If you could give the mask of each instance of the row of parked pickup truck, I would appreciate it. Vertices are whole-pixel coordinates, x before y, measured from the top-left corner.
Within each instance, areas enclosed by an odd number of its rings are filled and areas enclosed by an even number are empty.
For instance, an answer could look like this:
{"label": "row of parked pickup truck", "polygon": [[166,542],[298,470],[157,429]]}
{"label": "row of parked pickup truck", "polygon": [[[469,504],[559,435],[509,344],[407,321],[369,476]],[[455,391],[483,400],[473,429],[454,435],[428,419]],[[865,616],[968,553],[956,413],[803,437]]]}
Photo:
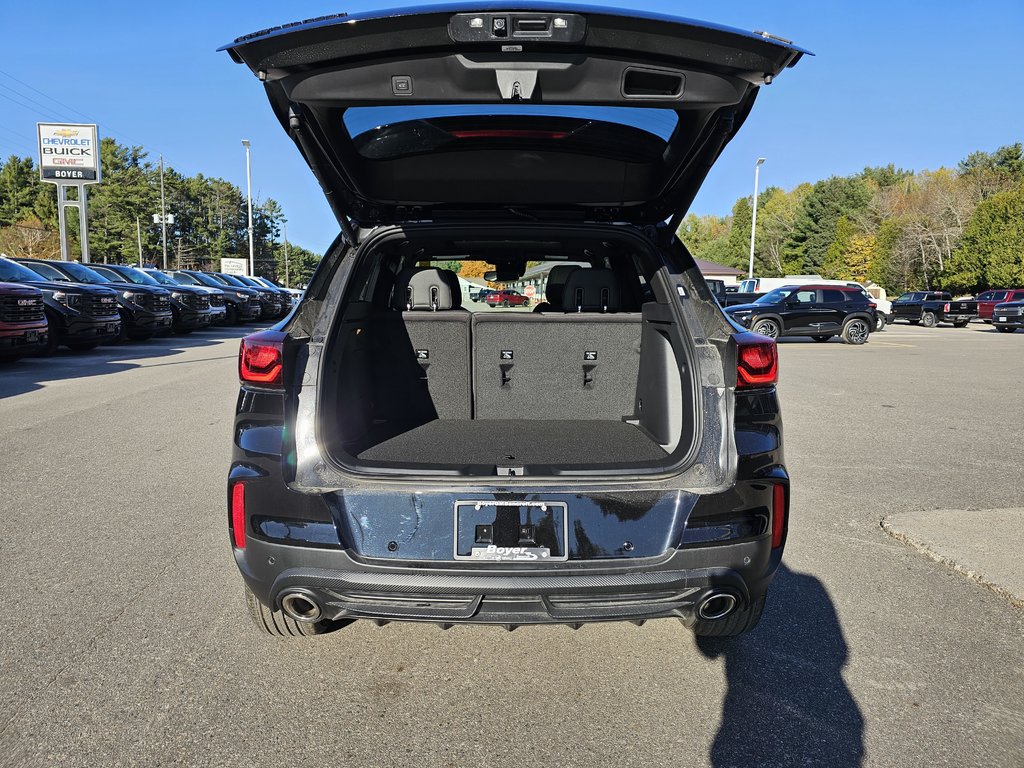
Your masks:
{"label": "row of parked pickup truck", "polygon": [[212,325],[245,323],[282,318],[290,312],[296,300],[294,293],[263,278],[190,270],[159,271],[151,268],[139,269],[124,265],[89,264],[39,259],[11,259],[0,257],[0,363],[33,354],[50,354],[60,346],[83,352],[101,344],[128,340],[144,340],[161,333],[186,333]]}
{"label": "row of parked pickup truck", "polygon": [[988,290],[982,293],[975,299],[953,299],[949,293],[928,291],[908,292],[893,301],[890,322],[903,319],[913,325],[934,327],[940,323],[947,323],[957,327],[965,327],[971,320],[979,319],[994,326],[1001,332],[1011,333],[1024,326],[1024,288]]}

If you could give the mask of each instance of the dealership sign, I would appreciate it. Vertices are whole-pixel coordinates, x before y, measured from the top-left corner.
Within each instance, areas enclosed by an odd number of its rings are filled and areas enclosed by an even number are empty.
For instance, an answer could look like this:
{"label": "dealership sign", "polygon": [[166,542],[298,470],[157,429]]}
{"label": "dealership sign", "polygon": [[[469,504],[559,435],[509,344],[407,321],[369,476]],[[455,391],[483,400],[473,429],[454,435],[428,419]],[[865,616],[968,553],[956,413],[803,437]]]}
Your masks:
{"label": "dealership sign", "polygon": [[100,160],[99,143],[96,125],[76,124],[55,124],[37,123],[40,173],[41,181],[62,184],[79,184],[98,183],[100,179]]}

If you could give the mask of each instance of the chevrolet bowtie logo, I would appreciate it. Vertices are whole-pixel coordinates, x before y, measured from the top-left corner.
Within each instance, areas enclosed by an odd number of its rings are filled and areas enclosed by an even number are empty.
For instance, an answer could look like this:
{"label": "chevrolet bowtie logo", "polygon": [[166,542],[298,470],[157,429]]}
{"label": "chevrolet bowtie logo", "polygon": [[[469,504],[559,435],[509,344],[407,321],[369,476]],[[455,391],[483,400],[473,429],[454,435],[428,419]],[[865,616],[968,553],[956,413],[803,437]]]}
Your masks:
{"label": "chevrolet bowtie logo", "polygon": [[79,131],[66,128],[62,128],[55,131],[54,134],[55,136],[64,137],[74,137],[79,135]]}

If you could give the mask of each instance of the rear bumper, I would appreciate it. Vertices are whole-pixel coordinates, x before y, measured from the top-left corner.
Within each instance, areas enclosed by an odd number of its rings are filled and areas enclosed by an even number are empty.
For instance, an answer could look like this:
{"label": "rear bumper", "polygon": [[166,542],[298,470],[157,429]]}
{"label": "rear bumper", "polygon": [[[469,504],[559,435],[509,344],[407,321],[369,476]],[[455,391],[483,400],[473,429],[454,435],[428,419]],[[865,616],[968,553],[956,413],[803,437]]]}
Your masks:
{"label": "rear bumper", "polygon": [[675,550],[665,557],[606,566],[569,564],[561,567],[481,569],[433,564],[407,567],[359,561],[344,551],[282,545],[250,538],[245,550],[235,549],[235,558],[245,582],[261,602],[278,610],[284,595],[295,590],[315,599],[327,620],[364,619],[512,625],[637,620],[672,617],[691,620],[696,606],[713,591],[733,594],[742,609],[765,593],[781,558],[780,550],[772,550],[767,536],[753,541]]}

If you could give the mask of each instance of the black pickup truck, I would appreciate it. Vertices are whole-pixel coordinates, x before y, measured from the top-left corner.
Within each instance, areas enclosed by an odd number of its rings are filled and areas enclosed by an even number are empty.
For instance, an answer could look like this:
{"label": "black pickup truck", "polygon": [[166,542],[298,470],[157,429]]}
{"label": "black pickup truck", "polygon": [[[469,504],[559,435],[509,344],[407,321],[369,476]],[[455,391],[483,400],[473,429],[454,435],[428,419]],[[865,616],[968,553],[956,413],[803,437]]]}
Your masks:
{"label": "black pickup truck", "polygon": [[892,320],[907,320],[912,325],[920,325],[931,328],[940,323],[949,323],[956,327],[965,327],[970,321],[978,316],[978,308],[976,300],[953,300],[949,293],[929,291],[906,292],[892,302]]}

